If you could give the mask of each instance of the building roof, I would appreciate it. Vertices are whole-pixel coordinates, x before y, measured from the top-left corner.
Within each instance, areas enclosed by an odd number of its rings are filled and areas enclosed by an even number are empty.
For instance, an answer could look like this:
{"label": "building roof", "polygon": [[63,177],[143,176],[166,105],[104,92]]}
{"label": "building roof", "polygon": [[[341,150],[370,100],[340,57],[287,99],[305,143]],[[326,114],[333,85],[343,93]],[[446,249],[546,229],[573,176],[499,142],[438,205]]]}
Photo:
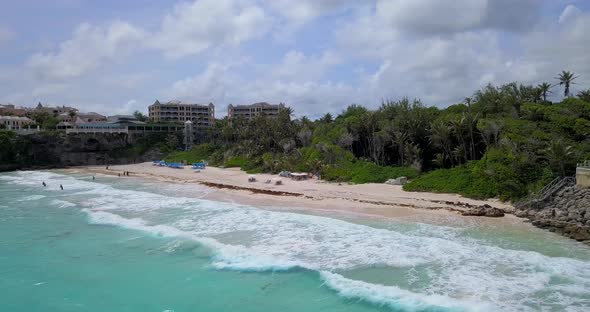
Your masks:
{"label": "building roof", "polygon": [[272,104],[265,102],[256,102],[258,103],[248,104],[244,104],[236,105],[230,104],[229,106],[233,108],[243,108],[262,107],[267,107],[267,108],[284,106],[286,104],[282,103],[276,104]]}
{"label": "building roof", "polygon": [[144,124],[146,123],[137,120],[135,116],[129,115],[116,115],[112,116],[107,117],[107,123],[114,124],[126,123],[129,124]]}
{"label": "building roof", "polygon": [[163,103],[158,100],[156,100],[152,105],[193,105],[206,106],[210,106],[214,104],[210,102],[211,103],[206,104],[192,103],[186,103],[180,100],[172,100]]}
{"label": "building roof", "polygon": [[78,124],[77,127],[82,128],[96,129],[115,128],[119,128],[120,126],[119,124],[113,123],[85,123],[81,124]]}
{"label": "building roof", "polygon": [[92,116],[105,117],[104,115],[94,112],[89,112],[87,113],[78,113],[79,116]]}

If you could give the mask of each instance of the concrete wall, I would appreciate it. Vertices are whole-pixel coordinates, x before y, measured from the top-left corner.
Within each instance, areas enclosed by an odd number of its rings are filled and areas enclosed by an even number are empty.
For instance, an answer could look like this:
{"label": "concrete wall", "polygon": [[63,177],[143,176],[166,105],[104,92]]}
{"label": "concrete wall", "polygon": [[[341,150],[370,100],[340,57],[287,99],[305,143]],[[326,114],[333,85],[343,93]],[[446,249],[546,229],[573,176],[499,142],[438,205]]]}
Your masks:
{"label": "concrete wall", "polygon": [[577,167],[576,172],[576,186],[580,188],[590,188],[590,168],[588,167]]}

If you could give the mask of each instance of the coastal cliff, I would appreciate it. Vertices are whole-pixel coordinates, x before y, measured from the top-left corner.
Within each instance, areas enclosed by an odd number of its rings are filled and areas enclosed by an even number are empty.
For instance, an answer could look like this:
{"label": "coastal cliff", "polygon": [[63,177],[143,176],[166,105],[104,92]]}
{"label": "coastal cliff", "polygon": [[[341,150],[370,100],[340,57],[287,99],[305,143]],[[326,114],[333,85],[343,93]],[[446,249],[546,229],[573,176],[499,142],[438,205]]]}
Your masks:
{"label": "coastal cliff", "polygon": [[160,149],[149,144],[142,144],[145,139],[132,138],[128,134],[120,133],[85,134],[39,133],[25,136],[13,136],[4,139],[2,146],[4,150],[0,162],[0,171],[45,168],[60,168],[72,166],[89,165],[126,164],[162,158],[164,154]]}
{"label": "coastal cliff", "polygon": [[549,230],[579,241],[590,243],[590,189],[568,186],[555,193],[553,197],[541,203],[535,208],[528,207],[519,209],[515,211],[515,216],[524,217],[530,219],[535,226]]}

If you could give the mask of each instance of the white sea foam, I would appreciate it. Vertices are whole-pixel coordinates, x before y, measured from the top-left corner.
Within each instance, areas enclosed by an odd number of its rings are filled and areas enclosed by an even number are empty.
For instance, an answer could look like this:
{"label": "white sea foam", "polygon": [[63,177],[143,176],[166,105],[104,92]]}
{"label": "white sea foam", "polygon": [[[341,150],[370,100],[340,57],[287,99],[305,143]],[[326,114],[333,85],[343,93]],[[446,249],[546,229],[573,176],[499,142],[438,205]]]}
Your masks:
{"label": "white sea foam", "polygon": [[492,304],[466,300],[459,300],[446,296],[435,294],[430,295],[417,293],[399,288],[395,286],[388,286],[344,278],[342,275],[325,271],[321,271],[320,275],[327,286],[337,291],[339,295],[345,298],[361,300],[380,305],[385,305],[397,310],[402,309],[405,311],[438,311],[442,308],[454,311],[499,311],[500,309]]}
{"label": "white sea foam", "polygon": [[51,204],[60,208],[65,208],[74,207],[77,205],[73,203],[68,201],[57,199],[53,199],[51,202]]}
{"label": "white sea foam", "polygon": [[42,199],[46,197],[47,196],[41,195],[30,195],[25,197],[24,197],[18,200],[19,201],[34,201]]}
{"label": "white sea foam", "polygon": [[[85,201],[75,204],[85,206],[92,224],[109,224],[147,232],[160,237],[175,237],[197,241],[213,251],[212,266],[222,269],[249,270],[283,270],[296,267],[319,271],[327,286],[333,288],[343,297],[360,299],[379,304],[398,306],[457,308],[466,307],[472,310],[528,311],[568,306],[571,311],[585,311],[590,307],[590,262],[563,257],[550,257],[537,252],[505,249],[489,245],[463,235],[460,229],[427,225],[422,225],[409,229],[405,226],[380,229],[329,218],[285,212],[276,212],[229,204],[183,197],[173,197],[146,192],[118,189],[105,184],[79,181],[67,176],[48,176],[44,177],[55,182],[71,182],[69,190],[78,190],[71,195],[83,197]],[[348,279],[339,274],[356,268],[391,267],[415,272],[407,276],[414,283],[428,286],[406,289],[396,286],[386,286]],[[38,176],[31,174],[23,179],[39,180]]]}

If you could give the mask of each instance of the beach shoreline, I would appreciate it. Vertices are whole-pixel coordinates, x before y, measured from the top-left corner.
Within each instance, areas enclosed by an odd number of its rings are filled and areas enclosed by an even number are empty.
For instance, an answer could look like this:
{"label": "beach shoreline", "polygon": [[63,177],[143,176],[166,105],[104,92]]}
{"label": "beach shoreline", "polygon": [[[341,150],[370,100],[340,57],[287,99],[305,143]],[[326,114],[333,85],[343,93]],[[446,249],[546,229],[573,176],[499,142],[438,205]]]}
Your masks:
{"label": "beach shoreline", "polygon": [[[452,215],[479,216],[473,211],[500,211],[509,214],[515,209],[510,205],[495,200],[475,200],[466,198],[459,195],[418,192],[405,192],[400,185],[374,184],[359,184],[333,183],[314,179],[295,181],[270,174],[260,174],[250,175],[236,168],[223,168],[211,167],[195,172],[188,167],[177,169],[155,166],[151,162],[127,165],[99,166],[77,167],[71,170],[81,170],[93,174],[103,174],[125,178],[134,177],[173,183],[201,185],[215,190],[203,196],[202,199],[237,202],[258,207],[298,207],[311,210],[379,217],[393,218],[416,217],[435,214],[440,215]],[[282,179],[282,186],[264,182],[268,180],[276,181]],[[256,182],[247,181],[250,176],[256,177]],[[129,176],[124,175],[127,171]]]}

